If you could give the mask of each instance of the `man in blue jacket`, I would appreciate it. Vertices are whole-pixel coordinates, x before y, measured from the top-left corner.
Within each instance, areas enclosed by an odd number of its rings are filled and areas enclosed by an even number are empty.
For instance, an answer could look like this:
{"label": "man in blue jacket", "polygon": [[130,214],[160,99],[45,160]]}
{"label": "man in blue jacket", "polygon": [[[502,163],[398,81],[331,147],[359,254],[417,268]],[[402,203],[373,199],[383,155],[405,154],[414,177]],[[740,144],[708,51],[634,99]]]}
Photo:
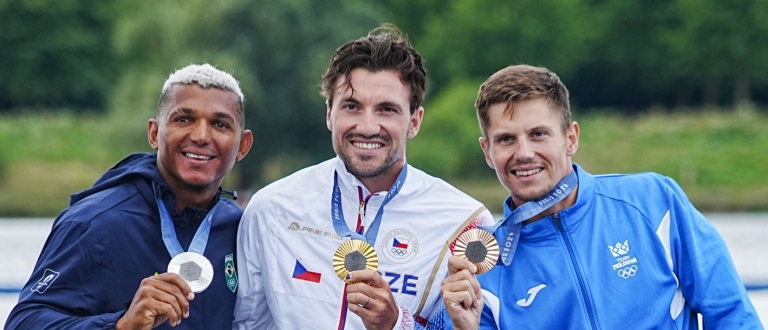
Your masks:
{"label": "man in blue jacket", "polygon": [[543,68],[520,65],[505,68],[494,74],[481,87],[475,104],[483,136],[479,139],[488,164],[511,194],[504,203],[505,217],[493,230],[499,243],[501,257],[496,267],[484,274],[476,276],[477,266],[464,259],[453,257],[449,261],[450,275],[443,283],[444,304],[456,329],[657,329],[698,329],[697,313],[701,313],[706,329],[763,329],[737,273],[724,243],[715,229],[689,201],[683,191],[672,179],[654,173],[593,176],[570,160],[578,149],[579,125],[571,120],[568,91],[555,74]]}
{"label": "man in blue jacket", "polygon": [[[244,129],[243,95],[236,80],[230,75],[206,64],[188,66],[172,74],[165,83],[155,118],[148,121],[148,140],[157,154],[136,153],[128,156],[105,173],[92,187],[71,197],[70,204],[57,218],[32,273],[6,323],[6,329],[143,329],[176,327],[182,329],[225,329],[231,327],[237,281],[234,258],[236,232],[242,212],[238,206],[222,196],[221,182],[233,165],[247,154],[253,142],[252,132]],[[182,260],[180,268],[192,271],[166,272],[174,256]],[[194,265],[180,256],[195,255]]]}

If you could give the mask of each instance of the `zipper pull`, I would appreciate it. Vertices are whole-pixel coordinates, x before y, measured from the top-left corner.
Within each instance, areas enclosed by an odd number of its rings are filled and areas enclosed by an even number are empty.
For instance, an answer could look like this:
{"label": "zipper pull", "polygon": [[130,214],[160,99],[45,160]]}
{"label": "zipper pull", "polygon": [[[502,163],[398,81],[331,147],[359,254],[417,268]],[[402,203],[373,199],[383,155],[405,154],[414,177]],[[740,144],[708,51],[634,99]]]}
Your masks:
{"label": "zipper pull", "polygon": [[563,231],[563,228],[561,223],[560,218],[558,213],[554,213],[553,215],[553,219],[557,228],[561,231]]}

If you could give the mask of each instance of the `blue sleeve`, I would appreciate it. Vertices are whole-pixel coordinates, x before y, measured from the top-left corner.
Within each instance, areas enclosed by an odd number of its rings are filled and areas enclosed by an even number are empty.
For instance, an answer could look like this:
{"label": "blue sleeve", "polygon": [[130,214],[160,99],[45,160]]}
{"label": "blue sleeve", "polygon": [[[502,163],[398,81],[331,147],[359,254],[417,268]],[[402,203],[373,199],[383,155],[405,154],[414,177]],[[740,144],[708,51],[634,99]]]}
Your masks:
{"label": "blue sleeve", "polygon": [[496,330],[497,328],[496,324],[496,320],[495,320],[492,312],[488,305],[485,305],[481,314],[481,318],[480,322],[479,329],[490,330]]}
{"label": "blue sleeve", "polygon": [[5,329],[113,329],[117,320],[123,315],[125,311],[97,315],[99,308],[99,292],[109,292],[100,290],[105,281],[99,274],[100,243],[97,235],[90,232],[88,226],[78,223],[57,220],[54,225],[30,277],[19,296],[19,301],[12,310],[6,322]]}
{"label": "blue sleeve", "polygon": [[672,180],[667,178],[670,208],[670,226],[669,231],[674,271],[678,276],[683,297],[692,309],[702,314],[704,326],[708,329],[761,329],[762,326],[755,310],[749,299],[744,286],[736,270],[724,241],[715,228],[689,201],[680,187]]}

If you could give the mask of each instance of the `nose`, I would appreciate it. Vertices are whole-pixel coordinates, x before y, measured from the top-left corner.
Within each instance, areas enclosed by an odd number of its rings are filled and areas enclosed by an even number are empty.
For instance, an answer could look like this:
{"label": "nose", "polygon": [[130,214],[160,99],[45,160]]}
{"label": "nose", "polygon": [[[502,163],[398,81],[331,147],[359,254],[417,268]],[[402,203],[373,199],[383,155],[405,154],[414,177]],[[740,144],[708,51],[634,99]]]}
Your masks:
{"label": "nose", "polygon": [[190,135],[190,138],[194,143],[203,145],[208,143],[210,139],[211,133],[211,127],[207,121],[196,121],[192,128],[192,131]]}
{"label": "nose", "polygon": [[357,129],[357,133],[366,136],[372,136],[378,134],[380,131],[380,127],[375,111],[363,111],[359,118],[359,121],[356,128]]}
{"label": "nose", "polygon": [[530,160],[534,158],[535,154],[532,143],[522,138],[517,144],[517,149],[515,152],[515,160],[518,162],[525,162]]}

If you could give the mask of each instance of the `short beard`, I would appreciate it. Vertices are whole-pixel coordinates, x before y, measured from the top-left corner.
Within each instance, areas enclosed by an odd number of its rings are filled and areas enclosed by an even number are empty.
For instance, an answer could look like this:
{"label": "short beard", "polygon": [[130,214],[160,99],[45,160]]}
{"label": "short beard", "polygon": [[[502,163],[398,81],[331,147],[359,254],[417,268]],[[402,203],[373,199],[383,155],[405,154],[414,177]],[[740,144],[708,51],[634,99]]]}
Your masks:
{"label": "short beard", "polygon": [[544,190],[535,192],[524,196],[514,192],[512,192],[512,196],[516,199],[521,201],[524,203],[538,200],[548,195],[550,191],[555,187],[553,186]]}
{"label": "short beard", "polygon": [[[349,172],[353,175],[358,178],[371,178],[376,177],[384,173],[394,165],[398,159],[394,153],[390,153],[385,160],[381,166],[371,168],[367,168],[362,166],[354,166],[354,161],[344,153],[338,154],[345,164],[345,166]],[[365,160],[361,160],[361,162]]]}

